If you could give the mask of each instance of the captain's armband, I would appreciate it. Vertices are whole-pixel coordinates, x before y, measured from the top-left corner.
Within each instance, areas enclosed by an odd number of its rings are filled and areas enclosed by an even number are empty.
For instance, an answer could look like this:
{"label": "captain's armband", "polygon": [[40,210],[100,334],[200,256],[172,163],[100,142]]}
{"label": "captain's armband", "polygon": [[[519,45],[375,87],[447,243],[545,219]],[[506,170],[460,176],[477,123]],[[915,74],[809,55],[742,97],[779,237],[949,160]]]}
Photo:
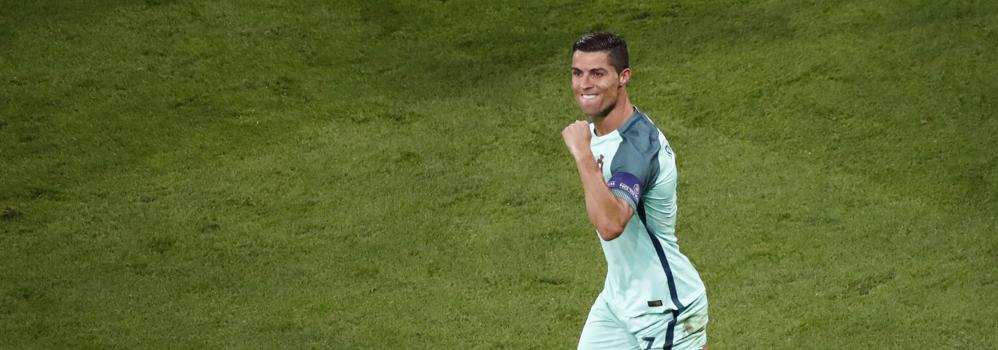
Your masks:
{"label": "captain's armband", "polygon": [[636,208],[640,200],[642,192],[639,179],[635,175],[625,172],[618,172],[613,174],[607,184],[608,188],[616,195],[629,201],[632,207]]}

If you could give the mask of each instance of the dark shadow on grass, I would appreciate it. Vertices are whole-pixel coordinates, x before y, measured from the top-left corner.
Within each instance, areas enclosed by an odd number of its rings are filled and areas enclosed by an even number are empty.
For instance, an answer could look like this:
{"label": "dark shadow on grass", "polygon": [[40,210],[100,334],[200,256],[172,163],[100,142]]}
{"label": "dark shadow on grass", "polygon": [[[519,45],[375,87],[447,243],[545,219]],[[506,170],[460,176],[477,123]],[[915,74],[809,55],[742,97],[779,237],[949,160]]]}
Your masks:
{"label": "dark shadow on grass", "polygon": [[176,2],[176,0],[138,0],[116,1],[107,0],[87,1],[71,1],[43,0],[39,1],[0,1],[0,47],[6,47],[21,30],[38,25],[52,25],[57,26],[63,22],[70,22],[102,17],[116,8],[132,6],[157,6],[168,5]]}
{"label": "dark shadow on grass", "polygon": [[[497,3],[471,2],[430,2],[410,5],[389,1],[372,1],[360,6],[361,20],[375,29],[370,42],[360,49],[365,53],[351,63],[361,66],[375,65],[366,70],[371,78],[393,82],[399,89],[410,90],[415,86],[427,86],[436,91],[459,94],[471,87],[479,87],[520,74],[525,74],[526,69],[550,61],[552,56],[565,55],[566,61],[571,42],[578,33],[570,26],[562,25],[559,17],[573,15],[558,4],[535,4],[523,9]],[[470,22],[468,18],[481,18]]]}

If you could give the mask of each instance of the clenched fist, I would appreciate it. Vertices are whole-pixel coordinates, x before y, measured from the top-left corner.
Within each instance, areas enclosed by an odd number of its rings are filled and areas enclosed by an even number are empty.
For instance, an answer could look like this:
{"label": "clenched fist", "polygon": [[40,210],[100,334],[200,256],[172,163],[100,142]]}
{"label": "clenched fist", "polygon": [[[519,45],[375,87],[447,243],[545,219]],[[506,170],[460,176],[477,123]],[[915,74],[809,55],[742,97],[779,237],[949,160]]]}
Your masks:
{"label": "clenched fist", "polygon": [[589,125],[589,122],[580,120],[567,125],[562,132],[563,139],[567,148],[576,160],[580,159],[583,157],[592,157],[590,146],[592,135]]}

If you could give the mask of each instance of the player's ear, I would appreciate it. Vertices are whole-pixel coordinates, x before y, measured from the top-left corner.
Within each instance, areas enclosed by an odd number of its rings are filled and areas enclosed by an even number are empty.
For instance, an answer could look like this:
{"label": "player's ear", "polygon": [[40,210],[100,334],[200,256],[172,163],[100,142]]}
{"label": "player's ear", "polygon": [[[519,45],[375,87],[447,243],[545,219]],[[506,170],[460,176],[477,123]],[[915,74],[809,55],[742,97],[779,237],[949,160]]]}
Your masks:
{"label": "player's ear", "polygon": [[629,81],[631,77],[631,70],[630,68],[626,68],[620,72],[618,76],[618,87],[622,87],[626,86]]}

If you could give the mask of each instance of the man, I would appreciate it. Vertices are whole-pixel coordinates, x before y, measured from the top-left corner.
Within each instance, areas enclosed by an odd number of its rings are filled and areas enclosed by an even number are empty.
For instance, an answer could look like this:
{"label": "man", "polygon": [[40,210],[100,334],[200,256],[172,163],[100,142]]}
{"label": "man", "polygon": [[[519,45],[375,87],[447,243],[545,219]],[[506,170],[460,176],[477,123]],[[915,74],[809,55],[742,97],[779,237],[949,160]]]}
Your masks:
{"label": "man", "polygon": [[564,143],[575,160],[583,186],[588,217],[596,230],[606,258],[608,270],[603,289],[593,305],[581,335],[578,349],[706,349],[707,300],[704,285],[688,258],[679,251],[675,234],[676,213],[676,171],[674,154],[666,139],[649,118],[631,103],[626,87],[631,77],[626,42],[614,33],[599,32],[582,35],[572,47],[572,89],[577,104],[590,121],[575,121],[563,130]]}

